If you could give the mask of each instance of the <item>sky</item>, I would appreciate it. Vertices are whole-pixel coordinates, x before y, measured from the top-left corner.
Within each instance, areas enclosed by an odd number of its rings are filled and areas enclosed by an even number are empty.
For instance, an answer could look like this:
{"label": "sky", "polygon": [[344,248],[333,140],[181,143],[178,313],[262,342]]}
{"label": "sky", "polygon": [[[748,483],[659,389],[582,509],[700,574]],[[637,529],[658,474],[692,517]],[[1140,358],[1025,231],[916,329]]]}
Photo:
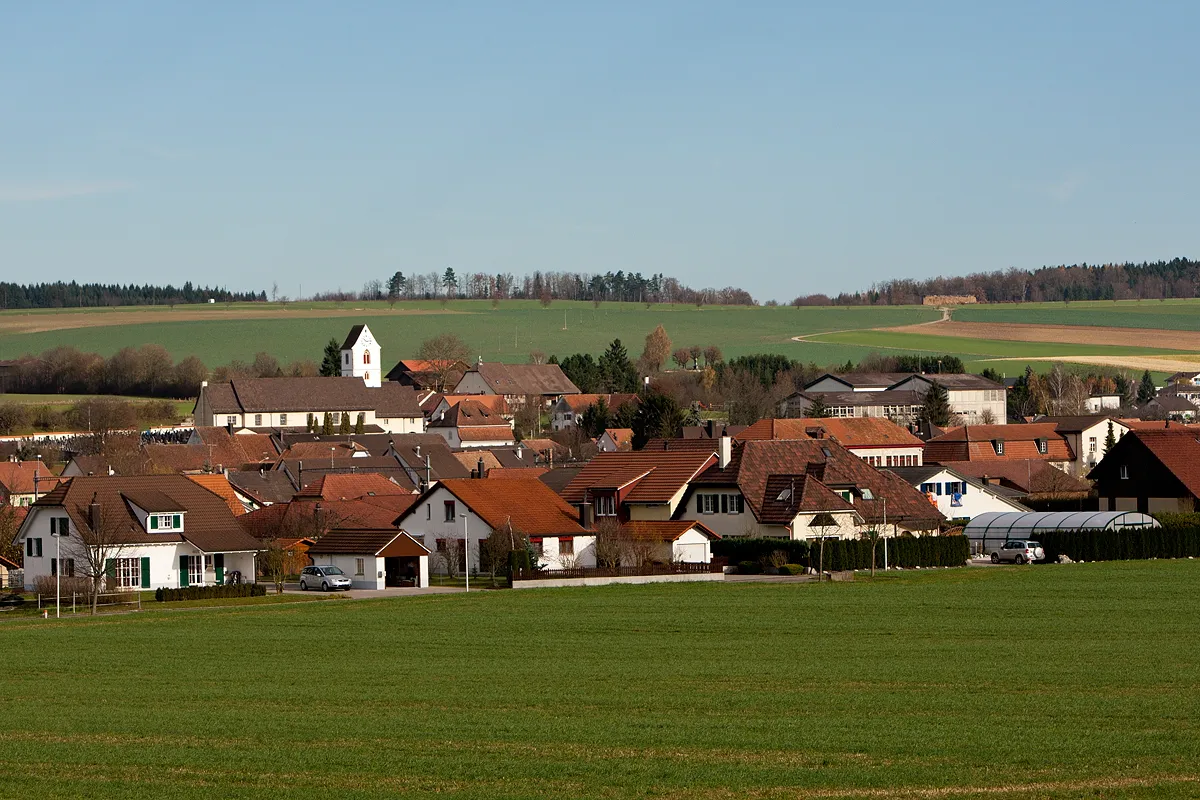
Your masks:
{"label": "sky", "polygon": [[662,272],[695,287],[738,285],[762,300],[862,289],[877,281],[1051,264],[1200,257],[1198,115],[1200,4],[1188,2],[831,3],[726,1],[482,2],[106,2],[0,0],[0,279],[19,281],[185,282],[298,294],[360,287],[395,272],[528,273],[537,270]]}

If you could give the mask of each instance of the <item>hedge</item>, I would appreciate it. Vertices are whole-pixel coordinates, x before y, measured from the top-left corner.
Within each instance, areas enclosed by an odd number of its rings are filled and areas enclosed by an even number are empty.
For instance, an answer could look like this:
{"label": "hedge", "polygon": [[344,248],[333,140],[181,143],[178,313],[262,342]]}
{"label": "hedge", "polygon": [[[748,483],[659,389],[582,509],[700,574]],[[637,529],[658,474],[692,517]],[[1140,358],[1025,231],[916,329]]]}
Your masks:
{"label": "hedge", "polygon": [[[876,566],[883,567],[885,540],[889,567],[917,567],[962,566],[970,558],[970,542],[964,535],[943,536],[910,536],[890,537],[876,544]],[[762,563],[774,552],[781,550],[788,554],[788,563],[808,565],[815,568],[819,559],[819,542],[759,538],[735,538],[731,537],[712,542],[712,554],[717,557],[726,557],[730,563],[737,563],[748,562]],[[828,539],[824,549],[824,568],[829,571],[870,569],[872,544],[868,539]]]}
{"label": "hedge", "polygon": [[266,595],[266,584],[254,584],[244,583],[239,584],[212,586],[203,586],[179,588],[160,588],[155,591],[155,600],[161,602],[244,597],[257,597]]}
{"label": "hedge", "polygon": [[1158,528],[1116,530],[1084,530],[1039,532],[1036,537],[1045,551],[1046,561],[1056,561],[1061,554],[1075,561],[1097,561],[1200,557],[1200,526],[1169,527]]}

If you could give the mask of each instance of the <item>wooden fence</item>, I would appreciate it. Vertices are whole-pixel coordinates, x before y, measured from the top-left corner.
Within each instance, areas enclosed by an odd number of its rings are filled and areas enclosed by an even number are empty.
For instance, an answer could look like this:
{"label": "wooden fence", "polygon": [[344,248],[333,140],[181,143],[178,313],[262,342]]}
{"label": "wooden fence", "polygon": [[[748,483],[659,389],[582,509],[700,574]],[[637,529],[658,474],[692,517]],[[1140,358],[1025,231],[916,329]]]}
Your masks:
{"label": "wooden fence", "polygon": [[613,577],[625,577],[663,575],[720,573],[724,570],[721,564],[696,563],[680,563],[676,564],[648,564],[640,566],[616,566],[578,567],[569,569],[513,570],[512,581],[542,580],[568,578]]}

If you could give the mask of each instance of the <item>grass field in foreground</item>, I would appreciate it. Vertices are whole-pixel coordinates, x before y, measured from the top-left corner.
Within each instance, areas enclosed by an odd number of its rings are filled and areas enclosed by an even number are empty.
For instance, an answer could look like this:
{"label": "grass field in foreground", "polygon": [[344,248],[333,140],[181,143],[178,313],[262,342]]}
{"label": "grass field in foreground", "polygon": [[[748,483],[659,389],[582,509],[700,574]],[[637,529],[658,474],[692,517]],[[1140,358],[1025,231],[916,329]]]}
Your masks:
{"label": "grass field in foreground", "polygon": [[0,624],[0,642],[10,657],[0,701],[0,797],[489,797],[933,797],[948,789],[953,797],[1195,797],[1200,786],[1200,643],[1200,562],[1154,562],[926,571],[833,585],[708,584],[527,591],[140,614],[58,623],[35,620]]}

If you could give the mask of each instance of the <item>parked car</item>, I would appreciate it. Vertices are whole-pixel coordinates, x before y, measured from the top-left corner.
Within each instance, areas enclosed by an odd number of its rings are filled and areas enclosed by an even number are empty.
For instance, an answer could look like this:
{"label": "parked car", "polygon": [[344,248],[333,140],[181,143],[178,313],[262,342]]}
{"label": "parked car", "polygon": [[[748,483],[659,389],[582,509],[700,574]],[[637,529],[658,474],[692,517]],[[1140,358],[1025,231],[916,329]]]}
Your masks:
{"label": "parked car", "polygon": [[1030,563],[1044,559],[1045,554],[1040,542],[1024,540],[1011,540],[1005,542],[999,550],[994,551],[991,555],[992,563],[1012,562],[1018,564]]}
{"label": "parked car", "polygon": [[333,565],[317,565],[305,567],[302,571],[300,578],[300,588],[304,591],[319,586],[322,591],[340,590],[349,590],[352,586],[352,581],[341,569]]}

